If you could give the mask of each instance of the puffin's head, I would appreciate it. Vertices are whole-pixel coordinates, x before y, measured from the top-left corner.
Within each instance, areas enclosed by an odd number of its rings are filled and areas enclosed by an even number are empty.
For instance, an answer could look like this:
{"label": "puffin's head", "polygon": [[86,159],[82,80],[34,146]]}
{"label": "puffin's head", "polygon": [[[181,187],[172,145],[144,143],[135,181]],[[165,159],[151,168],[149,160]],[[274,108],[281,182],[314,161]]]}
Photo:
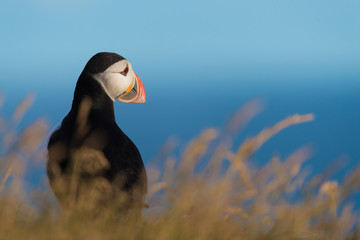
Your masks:
{"label": "puffin's head", "polygon": [[146,95],[145,90],[143,84],[140,79],[137,75],[133,70],[130,62],[123,57],[115,53],[102,52],[95,55],[89,60],[84,69],[84,70],[91,74],[94,79],[99,82],[107,94],[113,101],[118,100],[125,103],[145,103],[146,99]]}

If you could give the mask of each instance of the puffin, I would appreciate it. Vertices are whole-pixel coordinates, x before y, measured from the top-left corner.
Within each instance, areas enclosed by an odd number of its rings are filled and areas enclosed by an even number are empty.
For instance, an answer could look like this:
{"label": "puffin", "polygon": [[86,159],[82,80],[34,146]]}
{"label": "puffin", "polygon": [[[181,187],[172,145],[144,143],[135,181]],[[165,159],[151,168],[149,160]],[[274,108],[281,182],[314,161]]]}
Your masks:
{"label": "puffin", "polygon": [[117,100],[124,103],[145,103],[146,95],[143,83],[134,71],[130,62],[119,54],[108,52],[100,52],[91,57],[85,66],[76,83],[71,109],[62,121],[60,127],[51,134],[48,144],[48,158],[46,169],[51,189],[62,207],[67,208],[77,207],[87,209],[100,209],[101,207],[112,206],[122,209],[136,208],[141,209],[147,206],[145,199],[147,191],[147,174],[139,150],[126,134],[120,129],[115,120],[114,109],[114,102]]}

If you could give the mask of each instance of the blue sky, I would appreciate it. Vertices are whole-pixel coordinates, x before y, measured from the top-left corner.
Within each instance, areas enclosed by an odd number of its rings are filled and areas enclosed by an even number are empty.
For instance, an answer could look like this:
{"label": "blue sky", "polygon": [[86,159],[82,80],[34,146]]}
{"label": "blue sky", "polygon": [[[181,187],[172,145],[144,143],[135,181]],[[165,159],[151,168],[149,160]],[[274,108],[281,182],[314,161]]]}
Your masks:
{"label": "blue sky", "polygon": [[147,94],[147,105],[125,105],[117,102],[115,107],[118,123],[137,145],[146,160],[150,159],[165,140],[172,134],[178,135],[185,142],[208,126],[220,127],[239,106],[255,96],[261,96],[266,102],[265,111],[245,134],[253,135],[262,129],[291,114],[315,112],[316,121],[289,131],[269,143],[268,149],[261,157],[269,159],[274,152],[290,153],[308,142],[313,142],[317,153],[314,164],[322,165],[342,154],[348,154],[353,161],[360,161],[360,126],[360,114],[356,109],[360,104],[360,0],[318,0],[274,0],[174,1],[156,0],[152,1],[62,0],[18,0],[0,2],[0,73],[0,89],[5,95],[7,101],[2,110],[7,116],[26,93],[32,91],[36,93],[36,101],[27,118],[27,123],[41,116],[45,116],[53,127],[60,122],[69,110],[76,81],[86,62],[91,56],[100,51],[117,52],[130,60],[135,70],[144,83]]}
{"label": "blue sky", "polygon": [[217,1],[121,1],[79,0],[71,1],[20,0],[16,1],[1,1],[0,6],[1,42],[0,50],[1,54],[0,69],[8,73],[13,73],[22,70],[38,73],[40,68],[45,72],[77,71],[97,51],[112,51],[120,53],[132,61],[134,66],[150,72],[159,71],[164,72],[178,70],[192,71],[198,68],[204,70],[211,67],[215,72],[225,68],[237,69],[248,68],[269,68],[283,71],[288,68],[292,69],[300,66],[310,69],[324,68],[328,70],[339,71],[346,67],[346,71],[356,71],[360,60],[360,2],[353,0],[346,1],[324,0],[313,1],[309,0],[299,1],[279,0],[237,1],[233,0]]}

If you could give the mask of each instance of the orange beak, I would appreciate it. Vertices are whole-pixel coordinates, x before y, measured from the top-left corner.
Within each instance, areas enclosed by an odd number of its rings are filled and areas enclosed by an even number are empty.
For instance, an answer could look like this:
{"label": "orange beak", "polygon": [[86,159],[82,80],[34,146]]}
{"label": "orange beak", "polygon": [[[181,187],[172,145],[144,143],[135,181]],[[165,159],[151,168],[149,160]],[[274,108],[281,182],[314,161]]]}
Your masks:
{"label": "orange beak", "polygon": [[135,72],[134,73],[138,82],[138,94],[135,98],[135,99],[130,102],[132,103],[145,103],[146,101],[146,95],[144,86],[142,82]]}

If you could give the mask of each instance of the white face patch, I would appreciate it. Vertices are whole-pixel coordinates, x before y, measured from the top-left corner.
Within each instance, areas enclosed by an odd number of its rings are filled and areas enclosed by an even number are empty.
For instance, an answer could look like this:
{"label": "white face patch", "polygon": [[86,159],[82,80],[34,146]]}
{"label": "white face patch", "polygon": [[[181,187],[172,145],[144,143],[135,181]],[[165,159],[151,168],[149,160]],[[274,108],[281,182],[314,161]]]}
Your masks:
{"label": "white face patch", "polygon": [[114,101],[121,95],[125,93],[126,91],[131,89],[135,85],[136,77],[131,65],[127,60],[122,60],[115,63],[108,67],[104,72],[95,74],[93,76],[102,86],[110,98]]}

